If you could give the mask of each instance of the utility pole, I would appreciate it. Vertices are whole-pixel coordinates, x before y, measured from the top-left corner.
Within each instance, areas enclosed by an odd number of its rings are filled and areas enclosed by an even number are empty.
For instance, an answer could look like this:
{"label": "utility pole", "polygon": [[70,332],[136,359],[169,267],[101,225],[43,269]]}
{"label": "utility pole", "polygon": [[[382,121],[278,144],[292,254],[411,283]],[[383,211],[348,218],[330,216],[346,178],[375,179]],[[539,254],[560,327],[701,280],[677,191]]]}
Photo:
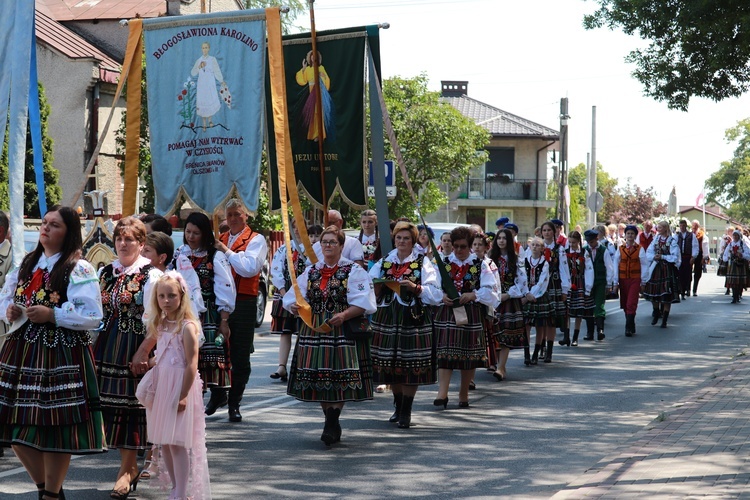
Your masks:
{"label": "utility pole", "polygon": [[566,189],[568,181],[568,167],[567,163],[568,145],[568,120],[570,117],[568,113],[568,97],[563,97],[560,102],[560,138],[561,150],[559,168],[559,176],[558,217],[563,220],[565,227],[569,232],[569,216],[568,203],[566,195]]}
{"label": "utility pole", "polygon": [[[588,173],[589,177],[589,197],[597,192],[597,177],[596,148],[596,106],[592,106],[592,139],[591,154]],[[590,226],[593,227],[597,224],[596,211],[589,207],[589,214]]]}

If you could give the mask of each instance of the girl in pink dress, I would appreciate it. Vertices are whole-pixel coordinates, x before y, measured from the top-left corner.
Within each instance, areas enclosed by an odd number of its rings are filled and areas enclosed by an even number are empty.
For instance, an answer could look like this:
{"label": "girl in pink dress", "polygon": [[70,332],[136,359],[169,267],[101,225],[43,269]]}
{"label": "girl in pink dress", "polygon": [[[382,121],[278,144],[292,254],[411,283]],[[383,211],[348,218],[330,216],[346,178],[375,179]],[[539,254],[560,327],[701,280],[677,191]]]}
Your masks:
{"label": "girl in pink dress", "polygon": [[161,448],[158,464],[159,475],[165,485],[172,484],[169,499],[186,499],[188,490],[194,500],[211,498],[205,440],[205,421],[202,399],[202,383],[197,371],[200,330],[199,323],[190,305],[188,286],[180,274],[171,270],[158,279],[152,298],[153,317],[148,320],[148,335],[157,338],[156,356],[149,360],[149,365],[153,367],[141,381],[137,391],[138,400],[146,407],[148,440]]}

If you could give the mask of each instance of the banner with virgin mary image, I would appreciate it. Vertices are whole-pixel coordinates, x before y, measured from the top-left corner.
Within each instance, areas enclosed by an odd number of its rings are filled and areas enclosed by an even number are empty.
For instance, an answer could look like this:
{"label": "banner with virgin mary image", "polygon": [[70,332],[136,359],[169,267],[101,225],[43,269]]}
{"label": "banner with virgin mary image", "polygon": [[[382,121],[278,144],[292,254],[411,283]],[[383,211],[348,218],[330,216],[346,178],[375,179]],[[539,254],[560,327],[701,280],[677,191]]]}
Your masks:
{"label": "banner with virgin mary image", "polygon": [[[283,41],[288,117],[290,129],[293,160],[298,189],[314,205],[319,207],[323,205],[320,169],[320,141],[323,143],[323,160],[327,202],[336,194],[352,207],[363,208],[367,205],[365,178],[367,166],[365,142],[365,96],[364,92],[367,44],[369,43],[379,72],[379,42],[376,29],[373,35],[369,35],[366,26],[339,30],[317,32],[316,38],[317,55],[322,108],[316,102],[316,87],[311,35],[307,33],[285,36]],[[280,209],[274,143],[269,142],[269,186],[271,210]],[[269,137],[273,136],[273,122],[268,116]],[[322,109],[322,128],[319,124]]]}
{"label": "banner with virgin mary image", "polygon": [[166,214],[173,211],[182,194],[205,211],[211,213],[236,193],[251,213],[258,209],[259,173],[263,142],[264,74],[266,47],[266,26],[264,10],[242,11],[151,19],[143,21],[146,62],[148,109],[153,175],[157,213]]}

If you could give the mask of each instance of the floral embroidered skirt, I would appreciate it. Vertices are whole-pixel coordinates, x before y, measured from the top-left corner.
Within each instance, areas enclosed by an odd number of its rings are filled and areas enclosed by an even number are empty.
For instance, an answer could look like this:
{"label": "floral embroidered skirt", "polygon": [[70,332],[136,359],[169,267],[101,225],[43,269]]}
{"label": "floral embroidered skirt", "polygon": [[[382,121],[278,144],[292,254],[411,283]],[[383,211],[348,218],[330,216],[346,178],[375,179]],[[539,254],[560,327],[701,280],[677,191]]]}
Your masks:
{"label": "floral embroidered skirt", "polygon": [[671,263],[664,261],[659,261],[654,268],[650,278],[645,286],[643,295],[645,300],[657,303],[680,303],[680,288],[677,268]]}
{"label": "floral embroidered skirt", "polygon": [[56,452],[80,455],[106,451],[103,417],[89,336],[84,332],[74,332],[80,338],[69,346],[59,342],[53,347],[46,346],[41,335],[31,339],[24,338],[23,329],[9,336],[0,351],[0,446],[8,447],[12,444],[21,444],[43,452]]}
{"label": "floral embroidered skirt", "polygon": [[231,366],[229,352],[230,343],[225,341],[222,346],[216,346],[215,340],[218,335],[218,324],[220,320],[220,315],[218,310],[214,304],[206,303],[207,310],[201,314],[201,321],[205,339],[204,345],[199,348],[199,357],[198,368],[200,376],[204,383],[204,386],[212,387],[227,388],[231,387],[231,375],[230,377]]}
{"label": "floral embroidered skirt", "polygon": [[282,298],[277,292],[273,298],[271,314],[272,318],[270,332],[272,334],[297,334],[297,321],[299,320],[283,307],[282,302]]}
{"label": "floral embroidered skirt", "polygon": [[[315,332],[302,322],[295,347],[290,370],[287,393],[298,400],[310,402],[340,402],[361,401],[373,399],[373,389],[372,385],[373,373],[369,340],[357,341],[345,339],[341,328],[334,328],[328,333]],[[320,326],[334,314],[324,312],[319,314],[313,314],[313,323]]]}
{"label": "floral embroidered skirt", "polygon": [[394,299],[389,305],[378,308],[372,319],[373,336],[372,343],[372,354],[374,371],[377,382],[383,384],[398,384],[421,385],[434,384],[437,380],[435,359],[434,336],[430,312],[419,306],[404,306]]}
{"label": "floral embroidered skirt", "polygon": [[526,334],[526,327],[523,310],[520,298],[512,298],[502,302],[496,311],[496,317],[497,323],[494,335],[495,340],[500,347],[514,349],[521,348],[528,345]]}
{"label": "floral embroidered skirt", "polygon": [[443,305],[437,309],[435,318],[436,344],[436,352],[438,368],[465,370],[484,367],[487,365],[487,352],[483,318],[486,313],[487,307],[479,303],[471,303],[464,306],[468,319],[468,325],[456,326],[453,307]]}
{"label": "floral embroidered skirt", "polygon": [[141,377],[135,377],[130,370],[129,363],[146,336],[118,330],[118,322],[115,317],[109,330],[101,332],[94,346],[94,353],[105,427],[107,443],[111,448],[136,449],[148,449],[147,442],[145,408],[140,404],[135,394],[137,385]]}

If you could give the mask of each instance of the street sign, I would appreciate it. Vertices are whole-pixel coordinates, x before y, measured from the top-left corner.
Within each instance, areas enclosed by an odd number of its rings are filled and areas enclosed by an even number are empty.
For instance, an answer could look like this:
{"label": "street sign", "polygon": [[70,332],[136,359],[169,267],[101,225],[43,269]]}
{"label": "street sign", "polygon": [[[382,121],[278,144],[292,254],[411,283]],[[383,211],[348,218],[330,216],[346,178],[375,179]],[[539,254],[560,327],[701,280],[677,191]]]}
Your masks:
{"label": "street sign", "polygon": [[[394,186],[386,186],[386,194],[388,198],[393,198],[395,197],[397,192],[397,188]],[[368,186],[368,196],[374,198],[375,196],[375,191],[373,186]]]}
{"label": "street sign", "polygon": [[588,198],[587,203],[587,207],[594,212],[600,211],[603,207],[604,203],[604,199],[602,195],[598,192],[593,192]]}
{"label": "street sign", "polygon": [[[385,160],[385,182],[386,186],[395,186],[395,168],[394,161],[390,160]],[[368,185],[371,187],[374,186],[373,172],[373,168],[372,161],[369,161],[369,181]]]}

